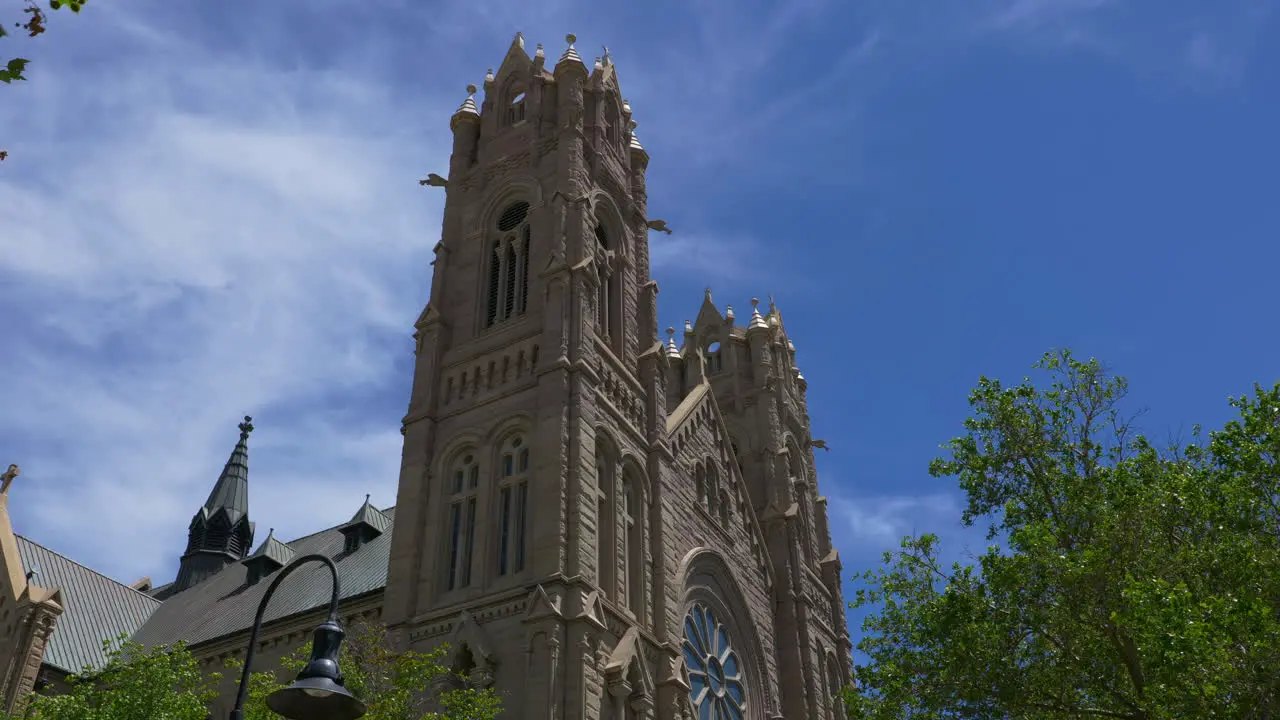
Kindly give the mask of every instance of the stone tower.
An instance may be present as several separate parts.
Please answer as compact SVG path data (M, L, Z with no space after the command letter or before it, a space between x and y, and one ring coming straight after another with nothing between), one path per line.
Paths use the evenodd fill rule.
M664 720L711 717L766 719L834 717L832 672L849 673L838 573L815 483L804 403L783 394L803 380L778 375L794 366L775 349L785 338L780 322L725 335L749 351L733 386L716 379L700 339L681 350L662 344L657 334L657 285L649 276L646 174L648 161L609 53L586 66L568 36L568 47L549 69L541 44L530 58L518 33L496 73L487 73L479 106L474 85L450 121L455 143L444 188L447 196L429 300L416 322L416 363L408 411L383 618L404 645L421 651L448 641L453 664L476 685L496 687L504 696L507 718Z

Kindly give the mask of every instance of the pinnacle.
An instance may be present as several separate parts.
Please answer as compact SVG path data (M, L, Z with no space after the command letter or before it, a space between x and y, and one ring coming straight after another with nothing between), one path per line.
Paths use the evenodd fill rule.
M578 54L574 45L577 40L577 36L571 33L565 36L568 46L556 65L561 65L574 62L582 64L581 58Z

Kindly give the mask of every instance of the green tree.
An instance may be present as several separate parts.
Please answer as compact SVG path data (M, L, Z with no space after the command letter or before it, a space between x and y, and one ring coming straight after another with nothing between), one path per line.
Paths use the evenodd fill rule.
M342 646L339 661L347 688L368 705L365 720L494 720L501 712L501 702L493 689L479 690L465 687L446 689L434 698L444 712L430 712L425 709L431 700L430 693L454 674L446 665L447 648L441 647L429 653L393 651L382 624L360 623L351 628ZM264 671L251 673L245 712L245 720L274 720L278 717L266 707L265 698L276 690L287 686L303 668L310 656L309 642L282 659L279 672ZM237 658L227 664L238 673L243 666Z
M70 692L60 696L33 696L23 717L29 720L137 720L141 718L163 718L167 720L206 720L209 705L216 696L217 675L210 676L203 673L194 657L182 644L167 647L145 648L135 643L121 640L107 643L107 662L103 668L70 678Z
M961 521L987 525L989 548L971 563L943 565L935 535L905 538L899 551L885 554L883 567L867 572L853 606L870 608L859 649L866 657L844 698L851 718L1077 719L1280 718L1280 396L1280 385L1229 401L1240 416L1206 438L1197 427L1191 444L1158 448L1136 433L1118 408L1127 391L1127 382L1065 352L1049 353L1037 365L1049 382L1039 387L1028 378L1013 388L983 377L970 397L973 415L965 424L966 433L943 446L951 456L932 462L931 475L957 479L967 501Z

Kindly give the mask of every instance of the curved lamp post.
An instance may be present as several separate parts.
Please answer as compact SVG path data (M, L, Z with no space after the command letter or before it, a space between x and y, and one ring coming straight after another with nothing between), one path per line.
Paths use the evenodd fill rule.
M332 577L332 591L328 619L314 631L311 659L291 686L273 692L265 701L272 711L290 720L354 720L366 714L366 706L346 690L338 665L339 650L344 634L338 619L340 587L336 566L329 557L317 553L300 557L283 569L267 589L259 605L251 631L235 703L230 715L230 720L242 720L252 662L266 608L277 587L293 570L309 562L320 562L328 568Z

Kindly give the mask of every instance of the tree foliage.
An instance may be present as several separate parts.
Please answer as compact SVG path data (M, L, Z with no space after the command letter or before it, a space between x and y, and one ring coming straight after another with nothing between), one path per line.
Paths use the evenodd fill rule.
M52 696L33 696L23 717L29 720L136 720L140 718L164 718L168 720L206 720L209 705L216 696L217 675L205 675L190 652L181 644L165 647L147 648L123 640L107 643L107 662L103 668L70 678L70 693Z
M501 712L501 701L492 689L479 690L467 687L452 687L453 672L445 663L448 648L442 647L429 653L397 652L390 646L384 626L370 623L360 623L351 628L342 646L339 661L347 688L368 705L365 720L494 720ZM277 717L266 708L265 698L276 690L288 686L309 660L309 643L282 659L279 672L265 671L251 673L245 712L245 720L273 720ZM227 664L238 673L243 666L236 658ZM428 711L428 706L435 703L443 712ZM445 685L450 686L437 694L432 691Z
M969 398L974 416L965 422L966 433L943 446L951 456L933 461L931 475L957 479L967 501L961 521L988 525L990 547L970 564L943 565L936 536L905 538L898 552L884 554L884 566L867 572L853 607L871 607L858 648L869 659L855 668L855 686L844 695L850 717L871 719L1122 718L1132 720L1187 718L1280 719L1280 395L1280 384L1230 401L1240 416L1206 438L1197 427L1191 444L1158 448L1135 432L1119 406L1128 389L1124 378L1111 376L1095 361L1082 362L1066 351L1047 354L1037 366L1049 379L1042 387L1027 379L1012 388L983 377Z
M23 0L21 21L12 25L29 38L35 38L47 31L47 16L43 8L34 0ZM8 57L8 53L0 53L0 58L9 58L6 60L0 59L0 83L9 84L15 81L27 80L24 74L30 61L22 57ZM48 7L55 11L65 7L78 15L87 0L48 0ZM14 36L5 28L5 19L0 17L0 39ZM7 152L0 149L0 162L7 157Z

